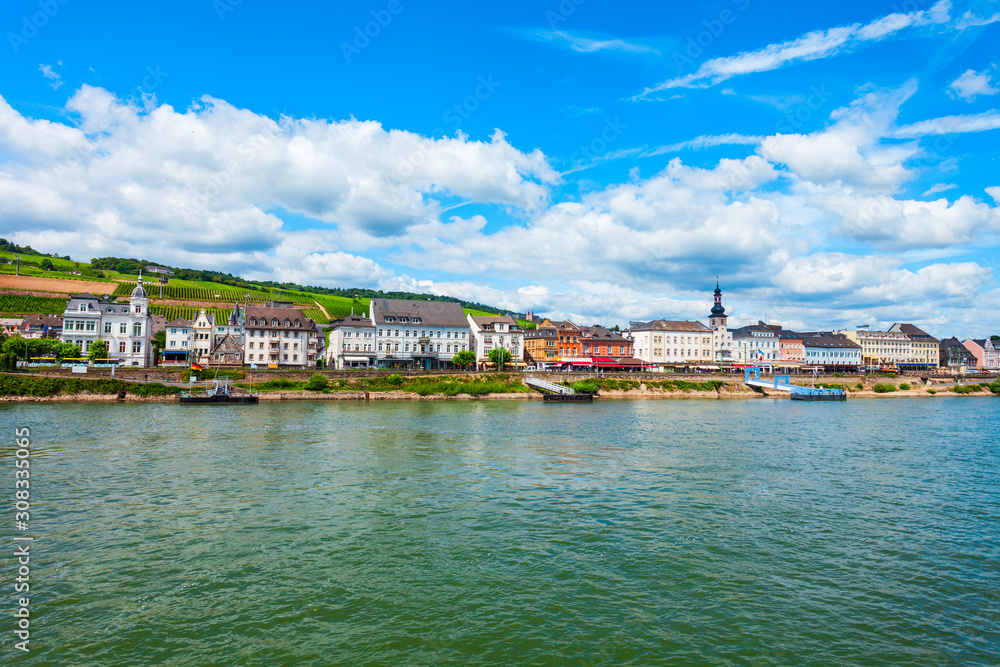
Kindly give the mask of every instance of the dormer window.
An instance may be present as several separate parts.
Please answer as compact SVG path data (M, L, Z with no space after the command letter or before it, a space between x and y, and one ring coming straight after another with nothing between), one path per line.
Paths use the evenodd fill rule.
M299 319L297 318L296 317L295 323L295 327L299 328L301 327L301 323Z
M284 326L286 327L290 327L291 326L291 322L287 317L284 322Z
M83 303L79 304L79 311L82 312L86 312L87 310L87 304Z
M277 318L273 318L271 324L274 328L275 327L279 326L279 322Z
M413 323L419 323L422 321L421 318L415 317L411 319Z

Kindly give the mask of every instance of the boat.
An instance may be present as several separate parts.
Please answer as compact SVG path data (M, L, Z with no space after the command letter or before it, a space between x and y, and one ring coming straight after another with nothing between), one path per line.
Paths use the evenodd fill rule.
M233 391L228 379L215 380L210 383L203 383L208 386L203 390L196 391L193 384L189 391L182 392L179 399L180 404L258 404L259 396L255 393L247 391Z

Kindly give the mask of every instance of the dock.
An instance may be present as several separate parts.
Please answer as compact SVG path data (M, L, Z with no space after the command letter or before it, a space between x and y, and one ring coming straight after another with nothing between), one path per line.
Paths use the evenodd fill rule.
M788 392L792 400L820 401L835 401L846 400L846 393L841 389L836 389L820 387L809 387L791 384L791 378L787 375L775 375L772 380L760 380L760 369L756 367L746 367L744 383L748 386L784 392Z

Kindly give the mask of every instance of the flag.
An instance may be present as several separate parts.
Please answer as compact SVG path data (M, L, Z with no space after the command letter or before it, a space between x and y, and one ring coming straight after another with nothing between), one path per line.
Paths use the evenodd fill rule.
M758 348L757 352L757 356L758 360L762 360L764 359L764 355L762 351Z
M191 370L198 371L202 371L203 367L199 364L195 363L191 363Z
M257 365L253 363L251 363L251 370L257 370Z

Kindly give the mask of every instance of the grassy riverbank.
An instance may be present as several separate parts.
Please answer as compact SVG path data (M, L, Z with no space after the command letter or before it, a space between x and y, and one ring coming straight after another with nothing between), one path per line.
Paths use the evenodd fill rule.
M180 392L181 388L152 383L132 383L114 379L91 379L51 377L43 377L9 374L0 374L0 398L11 398L24 397L43 398L59 396L96 395L130 395L145 398L172 396Z
M534 391L522 383L519 376L508 374L491 374L487 376L439 376L406 378L399 374L373 378L331 378L318 374L308 380L272 379L253 385L253 390L265 393L274 392L300 392L316 394L327 394L337 392L368 392L372 393L403 392L421 396L440 395L451 397L462 395L479 396L494 394L529 393ZM236 386L249 389L249 384L241 382Z

